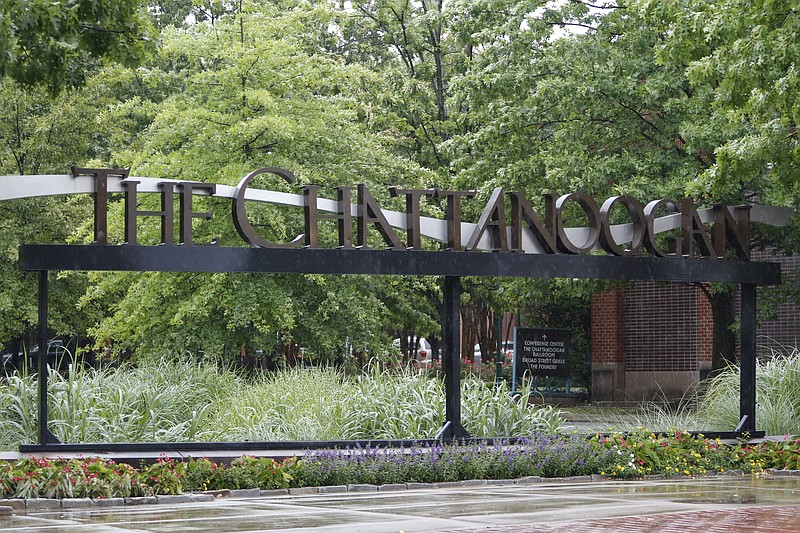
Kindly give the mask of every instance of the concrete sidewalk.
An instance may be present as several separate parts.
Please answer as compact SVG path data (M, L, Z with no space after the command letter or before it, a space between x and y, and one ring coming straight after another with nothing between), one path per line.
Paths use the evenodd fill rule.
M476 483L409 489L398 486L378 488L365 486L343 493L344 488L329 488L323 493L246 498L222 498L211 502L43 511L28 510L0 519L0 530L64 533L115 532L283 532L316 531L329 533L385 532L518 533L549 531L579 532L584 531L697 531L800 532L800 477L776 476L724 476L696 479L585 482L559 481L504 483Z

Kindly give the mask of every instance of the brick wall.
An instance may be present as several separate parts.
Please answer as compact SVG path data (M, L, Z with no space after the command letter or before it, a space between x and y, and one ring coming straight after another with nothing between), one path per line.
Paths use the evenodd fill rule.
M611 291L594 294L591 304L592 328L592 363L620 363L624 361L624 299L621 291Z
M776 319L760 323L757 329L757 352L760 357L770 356L774 351L786 353L794 349L800 349L800 305L790 302L778 306ZM776 262L781 264L783 283L797 285L800 281L800 255L787 256L783 255L774 255L766 251L753 251L752 260ZM759 296L766 290L771 290L763 286L759 291ZM760 308L762 304L760 299L758 304Z
M713 334L713 316L710 302L703 289L697 288L695 293L696 295L697 320L697 332L696 351L700 365L710 367L712 360Z
M593 396L596 392L599 399L616 401L629 399L639 383L652 372L658 372L659 380L664 381L666 373L677 375L684 379L696 372L694 379L705 377L711 366L713 335L713 318L710 303L702 290L695 285L674 283L636 282L629 285L625 290L598 293L593 296L591 308L592 318L592 362ZM800 349L800 304L790 303L778 306L776 319L759 324L757 332L758 354L763 358L776 351L785 353L792 349ZM765 252L754 252L752 260L781 262L784 282L797 285L800 281L800 256L773 256ZM764 290L770 290L762 287L759 291L759 307L765 305ZM656 385L663 389L663 382Z
M627 372L668 371L673 372L694 371L698 370L697 338L697 307L696 288L687 284L670 283L638 282L631 285L625 294L625 368Z

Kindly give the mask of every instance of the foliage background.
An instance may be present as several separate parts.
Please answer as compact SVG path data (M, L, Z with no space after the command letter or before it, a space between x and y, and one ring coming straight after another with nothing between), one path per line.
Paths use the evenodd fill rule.
M797 79L794 12L781 2L730 0L551 2L541 0L437 1L357 0L345 3L322 0L148 1L88 0L45 2L16 0L0 7L0 172L12 174L67 173L69 165L131 167L131 174L232 184L262 165L291 168L301 184L319 184L327 197L335 185L365 182L383 206L398 209L402 200L389 198L386 187L476 189L476 200L464 203L466 216L475 217L494 186L521 191L534 200L543 193L581 190L600 198L620 193L642 198L689 195L701 203L763 203L798 208ZM388 360L409 355L392 350L390 340L422 334L437 343L442 296L437 280L309 276L78 273L58 276L53 285L53 334L91 338L94 354L145 359L169 351L198 353L251 366L296 365L299 355L354 368L375 356ZM0 340L29 337L36 323L33 279L17 270L17 246L22 242L90 241L89 199L75 197L3 203L0 225ZM478 279L465 295L465 319L474 316L476 336L463 343L493 344L492 316L510 312L554 315L552 309L521 309L516 293L536 302L586 302L595 285ZM277 207L252 207L251 218L265 238L284 241L298 233L299 215ZM218 214L194 229L198 242L216 237L225 245L241 245L226 221L227 204L210 200L204 207ZM795 251L799 236L796 216L793 225L777 232L755 228L752 245ZM736 327L730 314L720 312L715 347L719 369L735 358L729 333ZM730 308L734 302L726 286L708 293L716 310ZM156 244L160 233L155 220L141 220L142 242ZM112 229L120 240L122 205L111 202ZM440 217L444 206L436 200L424 205L425 214ZM285 185L266 178L255 185L276 189ZM333 243L333 227L325 227L322 239ZM575 329L586 331L582 318Z

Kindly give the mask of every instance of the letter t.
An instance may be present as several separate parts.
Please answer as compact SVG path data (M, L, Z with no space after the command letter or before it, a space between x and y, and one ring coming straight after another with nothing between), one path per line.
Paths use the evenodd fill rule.
M109 175L123 179L127 178L130 169L99 169L79 168L74 166L71 168L73 177L93 175L95 179L94 210L94 240L95 244L104 245L108 244L107 225L108 193L108 181Z

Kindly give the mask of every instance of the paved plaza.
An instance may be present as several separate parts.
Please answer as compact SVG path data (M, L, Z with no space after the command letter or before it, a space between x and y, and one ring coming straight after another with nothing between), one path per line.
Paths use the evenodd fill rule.
M609 531L800 532L800 476L724 476L696 479L629 481L550 481L506 484L493 483L407 489L397 486L384 490L362 486L348 492L343 488L328 488L326 493L296 494L247 498L228 497L206 502L98 508L75 510L17 510L14 515L0 518L0 530L51 533L129 532L269 532L380 533L384 532L517 533L547 531L568 532Z

